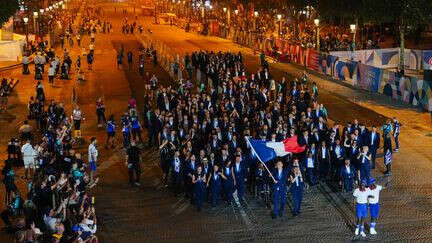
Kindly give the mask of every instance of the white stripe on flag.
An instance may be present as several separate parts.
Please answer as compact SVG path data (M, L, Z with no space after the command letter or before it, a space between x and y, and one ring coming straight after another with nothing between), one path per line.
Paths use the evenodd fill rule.
M290 153L285 151L285 147L283 142L266 142L266 146L273 149L278 157L282 157L288 154Z

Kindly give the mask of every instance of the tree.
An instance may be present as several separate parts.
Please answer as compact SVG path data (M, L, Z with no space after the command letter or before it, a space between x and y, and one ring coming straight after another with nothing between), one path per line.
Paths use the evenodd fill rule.
M5 1L0 1L0 27L9 20L9 18L15 14L19 7L19 4L17 0L7 0Z
M399 68L404 71L404 57L405 41L405 37L408 32L423 28L424 27L429 24L432 19L432 1L428 0L383 0L378 2L378 11L384 11L381 13L387 13L379 16L378 20L382 23L391 23L398 27L399 31L400 47L400 59Z

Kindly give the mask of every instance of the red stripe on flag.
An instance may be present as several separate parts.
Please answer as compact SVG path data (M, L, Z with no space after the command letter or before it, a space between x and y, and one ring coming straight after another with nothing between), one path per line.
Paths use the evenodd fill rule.
M297 136L295 135L294 137L288 138L283 141L285 151L293 153L299 153L303 152L306 148L306 146L300 146L297 141Z

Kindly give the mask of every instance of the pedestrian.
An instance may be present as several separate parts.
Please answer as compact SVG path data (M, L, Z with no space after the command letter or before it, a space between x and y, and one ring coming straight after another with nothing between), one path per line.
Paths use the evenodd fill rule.
M207 181L207 187L210 187L211 205L214 209L218 204L222 189L222 172L219 171L219 166L216 164L213 165L213 170Z
M391 173L392 155L392 149L391 140L389 134L387 134L387 136L384 140L384 150L383 148L384 154L384 164L386 167L386 171L383 173L387 176L389 176L393 173Z
M141 168L140 164L141 158L140 154L141 152L139 148L136 145L135 141L132 140L130 145L126 152L126 161L125 163L128 168L129 180L129 184L132 185L140 186L140 180Z
M223 185L224 192L226 200L228 205L230 205L232 204L234 188L235 184L235 179L232 166L231 163L230 159L226 160L225 164L223 168L223 172L221 175L224 180Z
M98 155L99 155L98 151L96 147L97 143L97 141L96 137L92 137L90 141L90 144L88 148L89 170L90 168L90 184L95 182L96 173L97 167Z
M359 187L354 190L353 195L355 197L356 207L356 215L357 221L356 225L355 234L356 236L360 234L362 237L366 237L366 235L364 231L364 222L368 214L367 205L369 194L369 189L365 187L367 183L366 180L361 180Z
M371 155L369 151L368 146L363 146L357 158L359 162L360 166L359 174L359 178L360 182L362 180L368 181L370 177L370 167Z
M288 174L287 170L283 169L283 165L282 161L278 160L276 164L276 169L273 171L271 176L273 180L273 207L272 218L274 219L279 216L279 217L283 217L283 213L286 203L286 193L288 178Z
M303 198L304 182L301 171L300 172L300 167L295 166L293 169L293 174L290 175L290 179L291 185L290 190L292 194L292 206L293 204L292 215L296 216L300 214L302 200Z
M371 169L375 169L376 165L376 160L377 150L379 149L380 143L380 134L378 133L377 132L376 126L372 126L372 129L370 133L369 134L367 141L365 141L365 145L369 146L369 149L371 153Z
M107 138L105 147L108 148L110 147L114 149L115 147L115 134L116 126L114 118L114 115L111 115L108 121L107 126Z
M71 118L73 122L75 133L75 137L81 137L81 128L80 130L81 121L85 120L84 119L82 112L80 109L80 108L77 104L76 107L73 111L71 117Z
M397 152L398 152L400 147L399 145L399 141L400 127L402 126L396 117L393 117L393 134L395 143L395 147L394 151Z
M33 176L35 168L35 159L37 154L36 150L33 147L30 142L30 140L27 140L25 144L21 147L21 152L23 157L25 172L25 177L23 178L27 179L25 180L33 178Z
M89 52L87 55L88 70L92 70L93 56L92 52Z
M133 60L133 56L132 51L129 51L127 54L128 60L128 65L130 71L132 68Z
M120 69L120 67L122 64L122 59L123 57L121 53L118 53L117 56L117 69Z
M192 181L194 189L194 200L196 204L197 208L197 211L200 212L202 207L203 202L206 194L206 174L202 171L202 166L198 166L196 171L192 176Z
M49 83L52 85L54 84L55 68L54 69L53 65L50 65L48 72Z
M96 111L98 122L98 127L102 127L105 123L106 125L105 110L105 106L104 102L101 97L99 97L96 102Z
M235 184L235 188L237 191L238 199L242 202L243 202L244 196L244 187L245 180L247 177L247 170L245 165L243 161L242 160L241 155L236 155L235 159L234 168L233 166L234 172Z
M375 235L377 234L376 227L377 220L379 215L380 207L379 201L380 191L385 188L380 185L375 184L375 180L374 178L370 178L369 183L369 193L368 200L370 217L371 217L370 229L370 233L371 235Z
M353 165L351 165L350 159L346 158L344 164L340 170L340 183L341 187L343 184L343 190L346 192L351 192L353 189L354 179L356 178L356 174L355 169Z
M174 152L174 156L172 160L171 170L172 182L174 194L175 197L177 197L181 191L183 172L183 162L181 158L180 157L180 152L181 151L177 150Z
M312 153L313 152L308 152L307 156L304 163L306 166L306 172L307 180L310 186L316 185L317 183L316 167L315 169L316 162L315 159Z
M129 146L130 142L130 138L131 128L129 116L127 112L125 112L121 119L122 126L123 140L123 144L125 149L127 149Z

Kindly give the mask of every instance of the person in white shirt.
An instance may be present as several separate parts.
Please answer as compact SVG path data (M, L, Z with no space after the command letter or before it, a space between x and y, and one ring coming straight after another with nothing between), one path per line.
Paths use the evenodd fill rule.
M91 142L88 148L88 154L90 173L90 183L93 183L96 172L96 165L98 157L98 151L96 147L96 145L97 141L95 137L91 137Z
M379 202L379 198L380 192L383 188L383 186L374 184L376 183L374 178L370 178L369 183L369 194L368 198L370 217L371 217L370 230L370 234L372 235L376 235L377 233L375 227L376 229L376 222L379 215L380 206Z
M366 181L362 179L360 186L354 190L353 195L355 197L356 211L357 222L356 226L355 235L359 235L359 232L362 237L363 237L367 236L366 235L364 231L364 221L368 214L367 209L367 205L369 193L369 189L366 186Z
M55 73L55 67L52 65L51 64L48 70L48 74L49 82L52 86L53 85Z
M27 141L21 148L21 152L22 152L25 170L25 179L29 179L29 173L31 177L32 176L34 172L35 166L35 157L37 152L35 150L32 145L31 145L29 140L27 140Z

